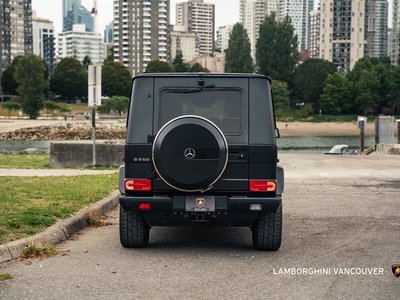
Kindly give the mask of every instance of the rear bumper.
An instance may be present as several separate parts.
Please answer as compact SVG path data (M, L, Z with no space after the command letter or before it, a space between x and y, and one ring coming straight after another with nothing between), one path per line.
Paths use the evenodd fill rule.
M231 226L250 226L254 224L260 212L276 212L282 204L282 196L268 197L257 197L235 196L230 197L222 196L216 196L215 212L200 213L194 212L186 212L185 205L185 197L179 196L174 197L170 196L153 196L149 197L129 196L121 195L119 198L121 206L126 210L138 210L138 206L140 202L151 203L151 210L143 212L146 220L150 225L155 226L188 225L196 223L207 223L212 225ZM259 211L250 211L250 204L261 204L263 210Z

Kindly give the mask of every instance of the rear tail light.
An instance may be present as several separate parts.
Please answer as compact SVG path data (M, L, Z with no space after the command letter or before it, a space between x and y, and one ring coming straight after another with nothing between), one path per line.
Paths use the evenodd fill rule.
M150 179L125 179L124 184L125 191L151 191L152 189L152 184Z
M250 192L276 192L277 188L277 180L250 180L249 183L249 188Z

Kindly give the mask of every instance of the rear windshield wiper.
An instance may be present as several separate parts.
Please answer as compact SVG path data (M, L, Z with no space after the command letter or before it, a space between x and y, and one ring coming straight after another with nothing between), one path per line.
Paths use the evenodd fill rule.
M172 93L186 94L193 93L199 93L206 89L210 89L215 88L215 85L208 85L210 86L206 86L197 88L173 90L170 90L167 92Z

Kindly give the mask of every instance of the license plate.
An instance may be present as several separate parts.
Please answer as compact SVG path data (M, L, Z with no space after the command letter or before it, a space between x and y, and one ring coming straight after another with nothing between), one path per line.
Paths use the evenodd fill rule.
M191 212L214 212L215 210L215 196L186 196L186 211Z

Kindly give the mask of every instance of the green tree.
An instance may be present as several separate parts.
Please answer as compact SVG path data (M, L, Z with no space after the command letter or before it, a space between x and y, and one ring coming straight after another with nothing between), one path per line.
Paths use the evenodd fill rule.
M368 57L363 57L356 62L352 70L346 76L351 84L350 89L354 99L351 113L359 113L366 114L373 113L379 110L383 107L385 101L390 101L391 89L390 75L384 72L385 66L388 62L384 59L372 59ZM377 62L380 64L378 68ZM378 74L378 69L380 73Z
M111 97L116 95L120 95L129 97L130 95L132 83L132 79L128 69L119 62L107 61L103 66L102 71L102 93L103 95Z
M400 65L397 65L393 72L393 85L392 94L393 94L388 104L392 109L393 107L394 112L400 113Z
M36 119L39 115L39 111L43 106L44 92L46 87L45 74L45 66L42 59L34 55L29 55L21 58L17 63L14 76L19 86L17 89L19 101L23 112L28 115L30 119Z
M54 111L58 111L61 113L70 112L71 110L68 106L68 105L64 103L60 103L50 100L46 100L43 102L43 106L46 110L47 115L49 115L49 110L52 114Z
M378 92L379 88L379 81L377 78L376 72L374 70L368 71L370 70L362 70L360 74L360 79L357 81L356 86L357 94L356 99L356 103L358 108L358 112L365 115L369 114L373 114L376 110L378 106L379 96Z
M91 58L87 55L86 54L83 60L82 59L82 64L83 68L87 71L89 67L89 65L93 64L92 63Z
M324 83L328 75L332 74L336 72L336 66L332 63L325 60L319 59L311 59L307 60L296 68L293 77L293 91L294 97L297 102L311 103L314 110L315 111L319 110L320 107L319 102L321 94L323 93Z
M234 25L230 37L228 47L225 51L226 55L225 62L225 72L230 73L250 73L254 72L254 68L253 61L251 55L251 47L249 38L247 33L245 29L242 24L238 23Z
M353 102L350 89L351 84L346 77L338 73L334 73L330 75L329 74L325 82L323 94L321 96L320 103L320 107L324 114L334 114L349 113L353 105Z
M53 113L55 109L56 110L59 107L57 102L50 100L46 100L44 101L43 102L43 108L46 109L46 114L49 115L49 112Z
M270 15L267 17L260 27L259 36L256 46L256 58L257 70L259 73L267 75L274 79L291 83L293 72L299 58L298 45L298 40L297 35L294 34L294 29L288 16L281 22L276 22L274 13Z
M61 113L67 113L71 112L71 108L65 103L58 103L58 107L57 110Z
M393 68L390 64L386 64L388 63L384 61L378 63L374 68L377 78L379 82L379 88L378 92L379 96L377 107L379 108L378 113L382 113L384 108L388 108L393 101L396 93L396 85L394 75L395 77L395 72Z
M146 68L145 73L165 73L174 72L174 69L172 65L166 62L158 60L156 60L149 63Z
M178 52L172 63L173 68L175 71L176 72L189 72L190 67L191 66L183 61L183 56L181 52L179 50Z
M290 97L289 89L288 88L288 84L285 82L276 80L272 80L272 91L274 100L275 108L278 109L284 109L288 107L289 107Z
M7 110L8 112L8 116L10 119L11 114L11 110L12 111L16 110L15 111L20 109L20 104L18 102L14 101L10 101L6 102L0 103L0 107Z
M23 56L17 56L13 61L8 67L9 68L5 69L1 76L1 84L3 88L5 93L13 95L16 95L17 93L18 84L14 77L16 66L18 62L22 57Z
M196 63L194 64L190 67L189 72L193 72L195 73L202 72L209 73L210 71L206 68L204 68L200 63Z
M347 77L351 82L355 83L359 81L361 77L361 73L365 70L369 71L373 71L374 69L374 65L369 57L365 56L357 61L352 69L347 75Z
M50 80L50 88L53 93L60 95L63 99L67 99L86 98L88 91L88 76L87 72L83 69L82 65L79 61L74 58L63 58L57 66Z
M122 114L123 113L128 111L129 102L129 98L124 96L114 96L109 99L105 101L104 102L97 110L101 113L109 113L113 111L121 116Z

